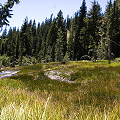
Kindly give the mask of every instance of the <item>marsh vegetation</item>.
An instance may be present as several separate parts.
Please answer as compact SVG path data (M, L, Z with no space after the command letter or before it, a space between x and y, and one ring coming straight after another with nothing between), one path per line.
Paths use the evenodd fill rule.
M120 62L114 62L110 64L106 61L99 61L95 63L91 62L83 61L84 62L80 61L76 62L69 62L65 64L62 64L58 62L54 63L48 63L17 67L16 69L21 71L17 73L18 74L8 78L0 79L0 119L5 120L11 119L16 120L20 119L24 120L29 119L52 120L56 119L59 120L69 120L67 119L76 120L104 120L119 120L120 118ZM51 72L49 71L58 71L53 75L58 75L62 78L66 78L73 82L63 81L58 79L54 80L49 78L46 74Z

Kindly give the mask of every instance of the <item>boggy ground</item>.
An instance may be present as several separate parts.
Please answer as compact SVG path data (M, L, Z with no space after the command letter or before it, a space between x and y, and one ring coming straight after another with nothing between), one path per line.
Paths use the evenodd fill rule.
M95 63L91 62L83 61L77 62L69 62L64 65L58 62L54 63L48 63L19 67L16 69L21 71L16 75L9 78L0 79L0 119L6 119L4 120L11 119L25 119L55 120L53 119L62 120L69 120L67 119L76 120L108 120L106 119L115 120L120 120L120 62L113 62L109 65L106 61L99 61ZM51 73L54 78L57 76L57 79L51 79L49 76Z

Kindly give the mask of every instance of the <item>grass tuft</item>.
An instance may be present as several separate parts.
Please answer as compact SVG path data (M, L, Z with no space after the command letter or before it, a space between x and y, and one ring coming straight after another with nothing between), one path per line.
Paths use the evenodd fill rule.
M83 61L85 62L69 62L64 65L60 63L49 63L40 65L36 65L24 66L19 68L21 71L15 76L8 78L0 79L0 119L5 120L14 119L12 120L20 119L24 120L28 119L43 120L51 120L55 119L60 120L69 120L67 119L76 120L108 120L106 119L115 120L120 120L120 93L119 95L120 89L120 63L118 62L113 65L113 62L111 65L107 64L107 61L99 61L95 63L89 62ZM57 80L52 80L45 75L45 72L49 72L52 71L57 71L56 76L59 71L59 76L70 78L71 81L73 80L74 82L70 82Z

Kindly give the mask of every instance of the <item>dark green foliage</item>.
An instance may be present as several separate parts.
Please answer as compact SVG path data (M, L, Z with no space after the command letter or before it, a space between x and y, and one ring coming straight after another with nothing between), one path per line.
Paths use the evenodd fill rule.
M101 21L102 17L101 12L101 8L99 4L97 4L99 3L94 0L94 2L92 2L92 8L89 12L88 15L88 28L90 32L89 35L90 44L90 48L93 48L94 49L97 44L98 46L98 42L100 41L99 29L101 25Z
M66 53L62 61L63 64L65 64L70 60L69 57L68 53L66 51Z
M120 45L119 40L120 42L120 14L119 1L115 0L112 4L111 0L109 1L104 15L101 12L101 8L99 4L96 0L93 1L92 4L90 11L87 13L87 9L86 2L87 1L83 0L82 4L80 8L75 14L73 18L69 18L69 15L65 21L63 17L63 12L60 10L58 13L56 18L52 19L53 13L48 20L46 17L45 22L44 22L36 24L36 23L35 19L32 23L32 20L28 21L28 17L26 17L22 26L20 30L16 30L16 28L10 28L7 34L6 27L4 31L3 29L3 33L0 39L1 39L0 44L0 54L10 58L10 63L13 63L14 61L20 65L24 64L24 65L29 63L25 61L30 61L30 63L35 63L60 61L62 62L69 58L69 60L80 60L80 58L84 55L89 55L96 60L97 59L109 59L109 60L114 57L119 57ZM13 7L14 3L13 1L9 7ZM67 57L66 58L66 53L67 53ZM32 59L31 61L29 60Z
M2 25L9 25L9 21L8 21L7 17L10 18L11 18L13 14L11 14L12 10L11 9L14 5L14 3L17 3L18 5L19 1L20 0L8 0L5 5L2 5L0 2L0 28L4 26Z
M56 42L55 51L55 61L62 61L64 56L64 46L62 45L64 45L63 41L64 42L63 38L64 39L63 33L61 28L59 28L58 31L58 37Z
M119 44L120 34L119 35L120 27L119 29L120 23L120 19L119 21L120 17L120 9L119 4L120 2L116 0L115 2L114 0L113 6L110 11L110 15L109 16L113 19L109 19L109 30L110 28L109 33L109 37L111 41L111 45L110 48L111 46L111 51L110 52L114 54L115 57L119 57L120 56L118 51L120 50L120 46L117 44ZM114 43L115 41L117 43ZM114 42L112 42L113 40Z
M65 27L65 22L62 20L64 20L62 11L60 10L58 14L57 21L57 30L58 28L57 38L60 40L61 39L62 44L63 45L62 48L63 46L62 50L63 48L62 53L64 57L67 50L67 31ZM61 38L60 39L60 37L61 37Z
M49 30L47 37L46 48L47 46L47 56L51 57L51 60L54 61L55 61L55 46L57 38L57 25L56 20L54 20Z
M67 24L66 22L67 25L66 26L67 30L70 30L71 23L71 19L69 18L69 14L67 17Z
M84 53L83 49L84 49L82 45L84 42L84 40L80 39L80 33L82 28L85 27L85 23L84 20L86 17L87 9L85 0L83 0L82 7L81 5L80 9L78 13L76 13L75 18L75 34L74 49L74 59L76 59L80 60L80 57L85 54L82 53Z
M10 65L10 61L9 58L4 57L2 60L2 63L1 64L6 67L8 67Z

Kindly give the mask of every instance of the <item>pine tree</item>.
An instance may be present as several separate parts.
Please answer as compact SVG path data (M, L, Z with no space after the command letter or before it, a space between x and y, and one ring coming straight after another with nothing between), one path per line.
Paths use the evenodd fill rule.
M105 16L106 18L106 24L107 34L106 34L108 45L108 58L109 60L112 59L113 55L114 57L118 57L120 56L118 51L120 50L119 42L120 38L120 31L119 33L120 29L119 27L120 25L120 10L119 6L120 2L116 0L113 2L113 5L111 0L110 0L108 3Z
M59 30L60 26L62 29L63 25L63 20L64 20L62 11L60 10L58 14L57 15L57 26Z
M96 54L94 52L95 52L101 37L100 38L99 29L101 26L101 18L102 20L101 8L99 4L94 0L94 2L92 2L92 9L89 11L88 16L88 28L87 28L89 32L89 34L88 32L89 36L90 46L89 45L90 49L94 50L93 51L93 55L94 59L96 59Z
M46 43L47 51L46 55L49 56L47 55L51 55L52 62L53 61L55 61L55 54L54 56L55 52L55 46L57 38L57 28L56 24L57 26L56 20L54 20L49 30L47 37ZM51 53L49 53L50 51L51 48Z
M5 54L7 50L7 43L6 45L7 39L7 28L5 26L5 30L4 28L1 38L0 45L0 51L1 55Z
M5 30L4 28L0 41L0 51L1 55L5 54L7 50L6 49L7 34L7 28L5 26Z
M79 19L79 15L77 12L75 15L75 26L74 24L75 28L75 33L74 46L74 60L77 59L81 58L80 57L80 53L79 55L81 47L79 36L80 36L80 28Z
M67 17L67 22L66 25L67 23L66 27L68 31L69 30L70 32L71 20L69 17L69 14Z
M64 20L62 11L60 10L57 16L57 24L58 34L59 32L59 28L62 32L62 35L63 39L62 37L63 47L63 55L64 57L67 50L67 31L65 27L65 22L62 20Z
M78 60L82 57L80 56L87 54L92 51L92 55L96 60L98 55L101 59L110 59L112 58L112 54L114 54L114 57L119 57L120 45L119 46L120 36L120 6L119 8L120 3L118 0L114 0L113 4L112 5L112 0L110 0L106 8L106 10L105 15L101 14L101 8L99 4L94 0L92 3L92 7L88 13L87 15L87 12L86 1L84 0L79 10L75 14L74 18L69 18L69 15L65 21L63 17L63 12L60 10L58 13L56 18L52 19L53 13L48 20L47 17L43 23L36 25L35 19L32 23L32 19L28 24L28 18L26 17L24 22L20 30L16 30L16 28L10 28L8 32L8 34L6 29L4 30L2 35L0 38L0 51L1 55L5 55L9 57L10 62L17 60L15 59L19 59L20 64L22 64L22 60L24 56L31 56L36 59L40 62L45 61L47 62L52 61L64 61L68 59L69 58L72 60ZM12 3L11 6L12 8Z
M52 62L52 58L50 57L52 57L51 53L52 55L52 50L50 44L47 49L46 56L45 60L46 58L46 62Z
M9 21L8 21L7 17L10 18L11 18L13 14L11 14L12 10L11 9L14 5L15 2L17 4L21 1L17 0L9 0L5 3L7 4L4 4L4 7L0 2L0 28L4 27L2 26L5 25L9 25ZM1 29L1 30L2 30L3 29Z
M23 25L21 29L20 38L20 42L18 43L20 43L19 47L20 51L19 49L20 53L19 64L22 65L22 60L24 55L26 55L26 54L25 50L26 52L25 42L27 38L26 32L28 24L28 18L26 17Z
M32 55L32 43L33 39L32 32L32 25L31 20L28 25L27 23L26 33L25 46L26 49L24 54L30 56Z
M45 22L44 21L41 25L41 30L42 40L41 49L43 54L44 52L43 57L44 58L45 58L47 53L47 38L49 30L51 26L52 22L52 20L51 22L52 18L48 19L46 19Z
M36 24L35 19L34 19L32 27L32 35L33 39L32 44L32 55L36 57L37 57L36 49L37 47L37 38L36 34L37 36L36 32L37 32L36 28Z
M114 19L110 17L112 17L111 12L113 6L112 5L112 1L110 0L111 1L107 3L109 4L107 5L105 14L106 20L105 18L106 22L105 20L106 26L105 25L106 29L107 33L106 31L106 36L107 40L106 41L108 45L106 51L106 59L109 59L110 61L111 57L111 47L112 41L111 43L112 36L111 35L113 30L113 26L112 28L113 24L111 24L111 21ZM110 38L110 36L111 36L111 37ZM105 45L104 44L104 46L105 46Z
M13 31L11 27L10 27L8 32L7 39L8 39L7 44L7 56L12 56L12 52L11 54L12 50L11 52L12 43Z
M112 17L110 21L110 27L111 31L109 33L110 38L111 42L111 46L109 47L113 47L112 48L110 52L114 54L115 57L120 57L119 53L120 54L118 51L120 51L120 47L119 43L120 39L120 26L119 28L120 24L120 7L119 6L120 2L117 0L115 0L113 4L113 8L111 10L111 17Z
M66 51L68 51L68 55L71 60L74 60L74 38L73 31L74 33L73 29L73 26L71 24L70 35L68 39L68 43L67 46L68 50Z
M80 37L80 35L81 37L80 32L83 27L85 27L85 23L84 20L86 17L87 9L85 0L83 0L82 6L81 6L77 17L77 14L75 18L77 22L75 23L77 23L76 26L75 37L74 52L74 59L78 59L79 61L80 58L84 53L82 44L84 40L81 40Z
M17 33L16 28L17 27L13 28L12 40L11 49L11 63L14 63L16 56L16 45Z
M1 38L3 39L6 39L7 35L7 28L5 26L5 30L4 28Z
M37 57L38 59L38 54L41 49L42 42L42 38L41 29L40 23L38 23L37 30L37 43L36 47L38 47L36 49Z
M20 58L19 57L19 46L20 36L20 32L18 28L17 30L17 34L16 38L17 36L16 41L16 59Z
M61 28L59 28L58 31L58 37L56 42L55 51L55 61L62 61L64 57L64 52L63 43L64 45L63 40L64 38L63 33Z

